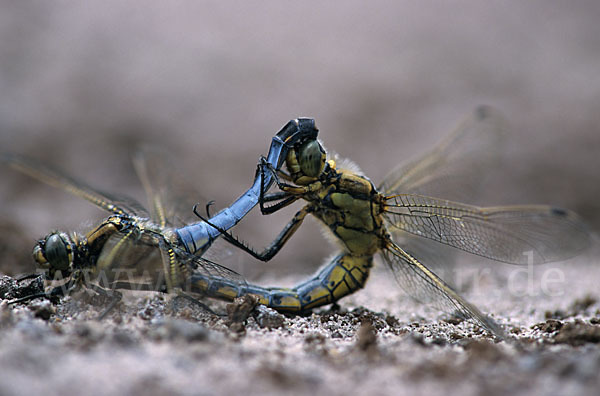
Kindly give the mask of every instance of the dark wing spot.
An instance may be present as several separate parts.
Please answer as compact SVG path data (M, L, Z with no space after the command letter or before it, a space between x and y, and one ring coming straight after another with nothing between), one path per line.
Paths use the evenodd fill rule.
M486 105L481 105L476 108L475 113L476 117L478 120L482 120L489 117L491 111L491 107Z
M561 208L556 207L552 207L554 208L551 208L551 212L553 215L560 216L565 216L567 215L567 211Z

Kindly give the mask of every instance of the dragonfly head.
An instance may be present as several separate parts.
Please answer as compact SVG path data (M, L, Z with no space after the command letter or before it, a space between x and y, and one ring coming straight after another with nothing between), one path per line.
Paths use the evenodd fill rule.
M73 267L73 260L75 243L71 237L65 233L57 231L49 234L43 239L39 240L33 250L33 257L39 267L48 271L52 277L65 277L69 275Z
M302 185L306 185L317 180L324 170L326 162L326 151L317 139L312 139L303 143L296 148L291 149L288 153L286 160L286 166L296 184Z

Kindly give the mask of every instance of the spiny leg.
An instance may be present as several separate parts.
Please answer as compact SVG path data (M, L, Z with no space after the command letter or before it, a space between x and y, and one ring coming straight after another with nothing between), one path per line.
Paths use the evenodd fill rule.
M322 185L319 181L306 185L300 186L281 182L279 176L282 175L286 175L282 178L292 181L290 176L282 172L277 172L269 163L263 165L261 168L262 181L264 181L264 170L265 168L270 172L276 183L279 189L285 192L296 195L302 195L313 191ZM264 195L264 184L261 188L261 195Z
M313 185L305 186L294 186L280 182L278 173L268 162L267 164L262 158L257 170L261 173L261 185L259 202L262 214L271 214L290 205L302 197L301 195L314 190ZM262 261L268 261L274 257L287 241L297 230L307 214L313 211L312 207L308 205L299 211L289 223L288 223L272 243L261 252L257 252L227 230L212 223L198 212L197 205L195 205L193 211L198 217L209 225L218 230L226 241L256 258ZM264 180L265 168L269 172L283 191L265 195ZM280 200L281 201L270 207L265 207L263 203ZM286 179L291 179L291 177L283 172L278 172Z
M122 299L122 293L116 290L108 290L96 285L89 285L93 290L106 297L111 299L111 300L107 308L98 316L97 320L103 320ZM134 282L120 281L113 285L114 288L137 291L157 291L151 286ZM172 291L175 293L175 299L179 298L183 298L197 305L206 311L216 316L222 317L227 315L216 313L206 305L195 298L187 294L180 289L176 289Z
M52 288L49 292L37 293L15 299L8 302L9 305L26 302L38 298L45 298L51 301L55 300L55 299L69 294L77 284L76 280L70 279L66 284Z
M45 298L51 301L53 297L58 297L59 295L58 293L54 293L55 290L61 290L64 288L60 287L56 287L49 292L39 293L33 294L8 301L8 304L11 305L25 302L36 299L37 298Z
M259 200L259 206L262 214L265 215L271 214L289 205L299 199L299 196L290 195L287 191L282 191L271 194L266 194L264 182L265 178L265 168L269 171L279 187L281 188L284 184L280 182L278 174L268 162L262 157L257 171L260 172L261 178L261 186ZM284 180L291 180L290 176L281 171L278 171ZM264 205L265 202L270 202L280 200L282 201L270 207Z
M262 252L257 252L242 241L241 241L224 229L212 223L197 212L197 208L194 206L194 213L202 220L219 231L225 240L240 249L246 252L255 258L262 261L268 261L275 256L294 233L296 232L306 216L314 210L311 205L307 205L301 209L283 229L277 237Z
M259 203L260 203L261 213L264 215L269 215L274 213L288 206L301 198L297 195L290 195L289 193L281 191L276 193L268 194L260 198ZM277 201L277 200L281 201L273 205L269 206L264 206L264 203L269 202Z
M177 299L181 298L189 301L211 314L218 317L225 317L228 315L226 314L219 314L215 312L209 307L205 304L200 301L196 298L186 293L182 290L180 289L173 290L176 294L174 298L173 302Z
M38 273L31 273L33 274L29 274L21 276L17 278L16 279L17 282L21 282L27 280L42 276L42 274Z
M122 293L115 290L107 290L99 286L93 284L89 284L88 287L104 297L109 298L110 302L103 312L98 316L97 320L102 321L122 299Z

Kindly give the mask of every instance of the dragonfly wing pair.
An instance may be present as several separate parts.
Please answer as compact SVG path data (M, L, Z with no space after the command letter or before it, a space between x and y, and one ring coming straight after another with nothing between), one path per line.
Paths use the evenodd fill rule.
M575 213L562 209L542 205L483 207L472 206L430 197L411 194L399 194L389 198L389 202L386 206L385 215L389 223L396 229L439 242L470 253L498 261L513 264L536 264L564 260L575 255L589 245L589 232Z
M168 177L169 171L167 158L160 150L144 149L135 154L134 160L135 168L147 194L152 214L151 218L147 210L134 199L103 192L50 167L29 158L13 154L2 154L1 160L13 168L38 180L71 193L82 198L130 223L128 228L122 232L113 232L102 246L96 269L92 268L96 276L103 277L104 283L117 284L121 287L158 290L165 287L160 283L178 279L181 283L192 272L202 273L206 276L224 278L237 282L245 282L242 276L227 267L188 253L171 243L172 239L161 233L169 231L168 225L173 223L172 219L185 218L185 213L175 213L166 205L165 197L177 190L173 188L177 183ZM163 265L162 271L152 268L152 258L156 258L156 247L160 247ZM162 188L159 184L171 180L166 188ZM103 228L105 222L91 233ZM198 193L189 196L199 198ZM187 205L190 214L192 205Z
M424 250L430 244L411 244L416 238L409 235L421 237L497 261L515 264L539 263L562 260L573 256L590 245L589 232L575 213L561 209L538 205L481 208L431 196L472 199L490 166L498 160L498 145L503 141L504 121L496 111L488 107L480 107L460 125L458 129L422 158L395 169L386 177L380 187L382 192L388 195L384 215L395 240L407 239L406 250L394 242L383 252L383 257L401 287L418 301L430 304L443 311L474 319L495 334L502 334L500 327L457 293L433 272L419 261L419 257L427 257L432 254Z
M31 177L54 187L64 190L72 194L82 198L111 213L119 215L121 214L147 216L148 214L147 210L135 200L131 198L103 192L71 177L60 171L39 162L31 158L11 153L0 153L0 161L5 163L12 168L21 172Z

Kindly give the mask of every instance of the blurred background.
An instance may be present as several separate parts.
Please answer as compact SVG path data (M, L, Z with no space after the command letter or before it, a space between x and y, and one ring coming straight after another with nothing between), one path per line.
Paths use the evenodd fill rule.
M227 205L250 186L259 155L266 154L273 135L292 117L315 117L325 147L355 161L377 185L396 164L419 155L453 129L462 118L480 104L493 105L504 114L509 126L503 165L490 170L491 181L482 196L472 197L475 204L547 203L577 210L595 230L600 229L600 38L600 4L596 1L478 1L422 2L394 1L326 3L316 1L240 3L182 1L175 3L109 0L101 2L2 1L0 17L0 150L32 156L104 190L128 194L145 203L143 192L130 163L131 153L143 142L163 147L173 154L172 168L200 193L196 201L216 200L215 210ZM36 239L53 229L84 231L105 215L88 203L4 168L0 170L0 249L3 272L14 273L31 269L30 251ZM225 256L222 262L254 280L274 271L302 277L316 269L334 249L321 239L318 225L312 220L306 223L277 258L267 264ZM258 247L266 245L293 215L294 209L266 219L253 212L234 232Z

